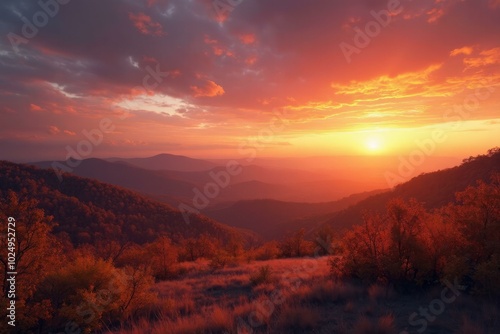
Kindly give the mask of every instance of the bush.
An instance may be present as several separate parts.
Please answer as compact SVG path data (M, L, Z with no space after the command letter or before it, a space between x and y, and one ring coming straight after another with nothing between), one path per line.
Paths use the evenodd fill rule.
M210 262L209 265L212 270L222 269L223 268L227 265L228 265L230 261L230 257L225 250L219 250L215 252L215 253L212 257Z
M259 285L261 284L270 282L272 279L272 273L270 268L269 265L264 265L266 266L261 266L257 271L250 275L250 282L254 285Z

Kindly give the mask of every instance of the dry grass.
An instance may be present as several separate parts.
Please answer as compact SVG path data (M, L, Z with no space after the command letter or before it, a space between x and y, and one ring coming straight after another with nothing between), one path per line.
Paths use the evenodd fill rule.
M287 305L282 308L277 321L277 329L284 333L303 333L308 330L312 330L318 327L319 322L320 318L318 311L313 308L296 305Z
M380 317L377 321L373 321L366 317L362 316L354 326L352 333L357 334L393 334L397 333L395 326L395 318L391 315L387 315Z
M415 331L419 327L412 327L408 321L409 315L418 311L419 307L428 305L430 300L440 297L441 288L413 295L396 295L392 289L379 285L364 287L344 282L332 281L329 275L327 258L314 259L287 259L245 263L212 271L207 261L183 264L184 276L174 280L157 283L154 288L160 299L151 309L151 313L133 324L112 332L121 334L158 333L220 333L224 334L319 333L398 333L403 330ZM441 332L480 333L474 328L480 328L483 332L500 333L500 315L498 302L486 302L463 294L454 303L447 305L447 310L428 326L429 331L437 333Z

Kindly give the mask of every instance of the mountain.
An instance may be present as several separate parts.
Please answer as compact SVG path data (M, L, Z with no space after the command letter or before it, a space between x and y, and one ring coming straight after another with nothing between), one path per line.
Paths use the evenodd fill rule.
M311 229L321 221L322 216L344 209L376 193L380 193L382 191L373 191L360 194L355 194L337 201L322 203L308 203L286 202L274 200L256 200L240 201L233 203L221 204L204 212L204 214L230 226L252 230L268 240L281 238L286 232L294 231L303 227L307 229Z
M61 183L53 171L22 164L0 161L0 199L4 200L7 196L8 191L14 191L21 198L35 199L39 202L38 207L44 210L46 214L54 217L54 234L67 234L74 244L92 243L98 240L126 240L142 243L152 241L161 233L165 233L174 240L206 234L224 241L237 237L251 238L251 236L231 227L219 223L202 215L192 215L187 225L182 213L165 204L160 203L123 188L99 182L92 179L84 178L65 173Z
M387 203L390 199L399 197L405 199L415 198L418 201L422 202L427 209L432 209L441 207L449 203L455 202L455 193L464 190L469 186L475 185L478 180L489 182L490 176L494 173L500 172L500 148L489 150L487 154L464 159L461 165L455 167L419 175L409 181L399 185L390 191L372 196L351 207L337 213L330 217L325 224L334 227L338 229L349 228L354 225L362 223L362 216L364 212L384 212Z
M189 158L190 157L168 154L160 154L155 156L146 158L113 158L105 159L111 162L122 162L148 170L165 170L191 172L205 171L217 166L213 163L205 160Z
M79 161L76 167L71 168L71 173L82 177L93 178L97 180L137 191L154 199L176 206L182 203L192 203L196 188L203 192L206 185L214 183L214 178L224 179L221 175L228 176L228 185L221 189L216 197L210 200L210 206L223 202L244 200L265 199L271 199L290 202L325 202L339 199L351 194L373 189L373 185L355 181L326 179L330 175L313 173L294 169L281 169L265 168L253 165L240 166L240 172L235 175L229 175L226 166L218 166L205 171L185 172L166 170L147 170L122 161L111 162L106 160L92 158ZM30 163L35 166L51 169L54 162L50 161ZM70 165L65 162L56 162L62 165Z
M192 189L198 185L186 181L173 178L164 173L160 173L156 171L147 170L120 162L109 162L104 160L93 158L81 160L78 166L72 169L71 173L82 177L95 179L104 182L134 190L150 196L158 198L161 197L163 201L174 206L183 201L188 201L192 196ZM36 162L30 164L43 168L51 168L52 162Z
M264 167L256 165L242 165L238 168L240 172L235 175L231 175L229 186L221 191L219 195L213 202L218 202L257 199L271 199L288 202L323 202L334 201L353 194L381 188L376 183L364 182L339 178L335 173L321 172L313 172L291 168ZM217 166L209 171L199 172L186 172L164 171L158 172L168 177L188 181L198 184L202 189L204 185L214 182L213 175L218 175L226 173L226 166Z

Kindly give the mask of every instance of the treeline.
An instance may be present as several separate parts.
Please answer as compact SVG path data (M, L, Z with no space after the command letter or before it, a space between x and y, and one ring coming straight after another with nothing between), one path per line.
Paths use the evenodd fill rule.
M380 214L365 214L362 224L347 232L340 242L341 251L339 256L332 257L331 268L335 277L371 282L377 281L392 284L400 289L405 290L418 286L430 285L447 280L461 285L471 292L486 295L500 296L500 173L492 175L490 184L479 180L476 185L456 194L456 202L431 211L426 210L422 203L412 200L393 199L387 205L386 213Z

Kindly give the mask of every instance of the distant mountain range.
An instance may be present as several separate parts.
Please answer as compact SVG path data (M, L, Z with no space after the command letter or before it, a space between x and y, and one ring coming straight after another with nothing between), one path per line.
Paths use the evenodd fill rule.
M63 182L60 182L53 171L22 164L0 161L0 196L2 200L6 198L8 191L13 191L21 198L34 199L38 201L38 207L44 210L46 214L54 217L54 234L67 234L74 244L93 243L99 240L133 241L139 243L152 241L162 233L166 234L174 240L191 237L197 237L204 234L226 241L236 237L252 241L255 235L219 223L203 215L191 215L188 225L181 212L165 204L160 203L123 188L65 173ZM92 159L89 163L100 164L96 166L103 167L102 161Z
M190 172L205 171L216 167L216 164L205 160L195 159L183 156L168 154L160 154L152 157L142 158L112 158L104 159L110 162L121 162L145 169L150 170L162 170L181 171Z
M92 158L79 161L76 167L71 168L71 173L83 177L91 178L104 182L128 188L175 206L181 203L190 204L195 194L194 189L202 191L206 185L214 182L213 175L226 172L226 165L218 166L208 161L166 154L162 154L151 158L121 159L116 158L106 159L100 159ZM357 180L335 179L327 173L319 173L289 168L271 168L244 164L240 165L241 172L236 175L231 175L228 185L221 190L218 196L210 200L210 205L231 201L265 199L299 202L324 202L337 200L352 194L375 189L373 184ZM52 168L54 161L43 161L30 164L43 168ZM58 161L59 165L68 165L67 161Z

